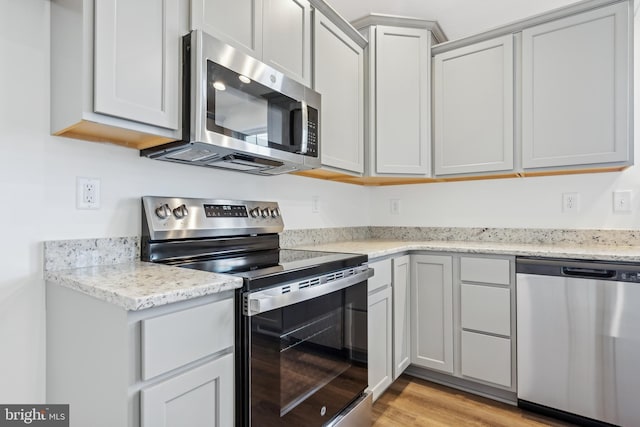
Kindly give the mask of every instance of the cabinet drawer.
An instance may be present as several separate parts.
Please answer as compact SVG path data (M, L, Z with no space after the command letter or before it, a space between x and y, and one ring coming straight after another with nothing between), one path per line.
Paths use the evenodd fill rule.
M462 257L460 268L461 280L466 281L488 283L506 285L510 285L510 261L507 259L481 258Z
M461 358L461 371L463 376L474 378L507 387L511 387L511 343L510 339L491 336L464 331L462 333Z
M506 288L492 287L488 286L461 284L461 324L463 329L469 329L506 336L510 336L511 310L510 290Z
M148 319L141 320L141 359L142 379L146 380L221 350L232 346L234 338L233 307L233 299L229 298L205 305Z
M374 276L368 279L368 293L372 292L384 286L390 285L392 280L392 272L391 259L390 259L369 263L369 267L374 269Z

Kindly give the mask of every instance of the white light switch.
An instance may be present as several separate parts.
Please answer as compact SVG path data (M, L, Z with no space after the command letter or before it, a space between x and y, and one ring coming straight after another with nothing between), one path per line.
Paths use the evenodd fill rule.
M621 190L613 192L613 211L617 213L627 213L631 212L631 190Z

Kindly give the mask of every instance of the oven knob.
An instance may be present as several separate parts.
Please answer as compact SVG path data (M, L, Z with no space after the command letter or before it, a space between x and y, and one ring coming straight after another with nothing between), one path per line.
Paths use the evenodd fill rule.
M161 219L167 219L171 214L171 209L168 204L166 204L159 206L155 211L156 215Z
M249 213L250 213L251 217L256 218L260 215L260 210L257 206L256 208L251 209Z
M270 212L268 208L266 208L261 210L261 216L264 218L266 218L270 216Z
M177 207L178 208L173 209L173 213L176 218L179 219L186 217L188 214L188 210L185 204L183 204Z
M279 209L277 208L271 210L271 217L274 218L278 218L280 215Z

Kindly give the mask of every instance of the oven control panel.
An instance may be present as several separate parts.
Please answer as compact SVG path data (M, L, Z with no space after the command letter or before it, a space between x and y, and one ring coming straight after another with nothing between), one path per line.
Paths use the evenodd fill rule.
M243 201L239 200L162 197L146 196L142 198L143 216L143 232L147 231L153 240L179 238L193 238L259 234L278 233L282 232L284 225L280 209L277 202L267 201Z

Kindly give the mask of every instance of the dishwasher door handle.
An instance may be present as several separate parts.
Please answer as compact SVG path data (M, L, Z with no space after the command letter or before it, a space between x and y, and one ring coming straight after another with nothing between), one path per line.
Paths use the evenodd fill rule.
M600 269L587 268L577 267L562 267L562 274L566 276L581 278L601 278L608 279L616 277L616 270Z

